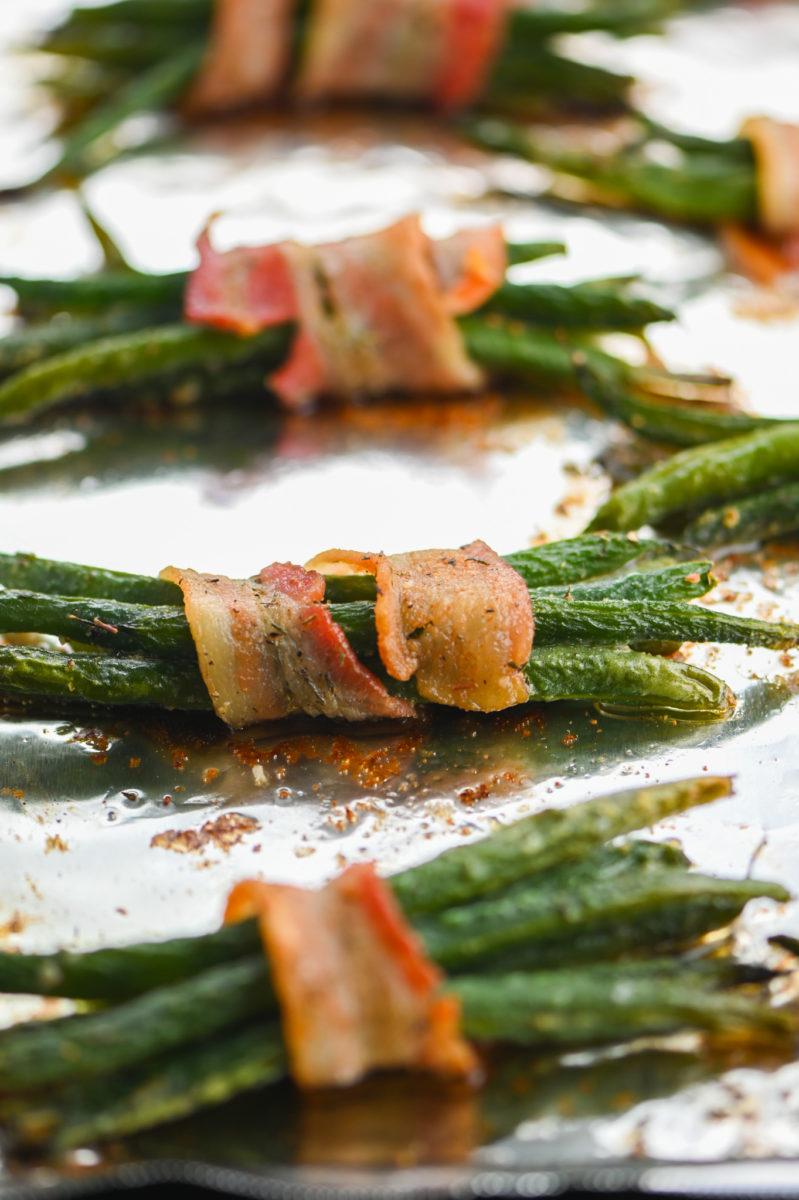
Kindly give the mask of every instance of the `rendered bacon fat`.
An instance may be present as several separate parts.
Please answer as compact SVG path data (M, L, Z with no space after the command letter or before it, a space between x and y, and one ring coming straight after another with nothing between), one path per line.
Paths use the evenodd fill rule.
M160 575L182 587L187 619L196 646L200 668L217 715L231 727L238 728L298 712L350 720L412 716L413 705L389 695L380 681L358 661L342 630L323 603L325 585L322 576L291 564L275 564L263 570L257 580L237 580L168 567Z
M529 658L533 645L534 617L529 593L522 577L481 540L457 550L430 550L390 556L333 550L316 557L309 566L375 574L377 589L375 612L380 657L390 675L403 681L413 677L420 697L439 703L475 711L494 711L527 701L530 693L522 669Z
M470 1074L476 1066L475 1054L458 1033L460 1011L457 999L438 994L443 977L425 955L415 934L408 926L389 886L378 877L370 863L352 866L320 891L248 881L237 885L229 898L225 920L231 922L257 915L282 1016L283 1029L293 1077L303 1087L339 1086L353 1083L375 1069L397 1067L426 1070L455 1077Z
M450 110L464 107L479 97L503 40L508 6L507 0L315 0L298 82L299 95L316 100L367 95L392 100L431 102L437 107Z
M498 226L464 231L449 239L433 243L422 230L417 216L409 216L376 233L311 247L289 242L267 247L240 248L222 253L214 250L207 233L199 240L200 264L189 281L184 305L187 319L246 334L294 319L299 327L288 361L270 378L270 385L288 408L302 407L321 393L344 399L390 392L451 393L478 389L483 375L467 356L454 316L479 308L501 284L507 266L504 239Z
M204 64L185 101L187 112L222 111L262 103L273 97L283 84L289 65L292 29L296 0L216 0L210 42Z

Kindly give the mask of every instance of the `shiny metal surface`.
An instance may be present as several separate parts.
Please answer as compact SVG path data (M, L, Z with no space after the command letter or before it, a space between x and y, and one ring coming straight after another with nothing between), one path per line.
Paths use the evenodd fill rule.
M778 879L796 891L799 845L797 737L799 655L693 648L689 659L722 673L740 697L732 720L709 726L616 720L578 706L533 707L484 718L442 712L404 730L290 726L233 735L211 720L172 715L25 710L0 714L0 946L36 949L83 947L208 929L218 921L231 882L251 874L311 884L364 857L390 871L419 861L514 816L641 782L708 773L735 773L736 797L662 826L704 869ZM484 538L500 552L579 530L610 484L605 466L630 444L626 434L561 396L492 394L452 403L379 404L298 419L251 407L63 412L0 436L0 548L154 573L169 562L237 574L335 545L396 550ZM799 1157L799 1064L705 1060L688 1041L671 1054L644 1048L636 1056L500 1062L481 1096L455 1097L374 1082L335 1102L301 1105L281 1092L237 1107L221 1125L215 1116L139 1139L119 1154L129 1163L196 1159L240 1172L257 1194L293 1187L534 1194L552 1191L563 1171L587 1185L610 1162L645 1190L681 1189L669 1163ZM87 183L86 196L138 266L167 270L190 264L194 237L211 211L226 209L223 238L338 235L419 207L433 233L470 220L501 216L512 238L563 237L570 256L528 269L542 279L643 272L682 308L679 323L654 332L652 342L674 367L716 366L736 373L750 405L766 413L797 413L795 313L764 325L739 314L743 285L719 277L720 256L708 238L641 218L583 213L486 193L486 180L515 191L540 187L541 173L520 164L491 162L417 119L342 117L229 124L109 169ZM757 22L765 57L740 63L721 118L715 90L713 132L727 132L744 94L748 109L772 105L762 79L799 69L799 14L792 4L681 20L666 43L643 38L617 48L594 38L591 54L621 56L658 78L657 63L686 63L685 79L651 88L652 102L677 120L703 85L698 60L715 81L723 75L722 50ZM97 254L74 197L59 193L6 205L0 212L0 270L70 274L97 265ZM729 560L718 604L749 615L799 617L799 557L793 547L757 559ZM799 932L799 905L750 905L740 936L758 944L773 931ZM710 1191L752 1191L751 1168L737 1164L709 1179ZM112 1157L74 1161L88 1183L109 1168L136 1175ZM798 1192L795 1162L775 1166L775 1191ZM59 1174L7 1176L0 1189L55 1183ZM17 34L24 18L0 12L0 30ZM59 8L31 5L26 21ZM1 132L20 139L21 117ZM710 42L721 29L718 68ZM756 1176L766 1190L771 1167Z

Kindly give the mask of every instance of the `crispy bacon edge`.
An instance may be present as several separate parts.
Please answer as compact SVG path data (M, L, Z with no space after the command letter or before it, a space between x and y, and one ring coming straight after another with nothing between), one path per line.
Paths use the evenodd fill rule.
M522 670L533 647L535 621L530 594L522 577L484 542L477 540L457 550L434 550L389 556L334 549L313 557L308 566L332 572L374 574L377 591L375 610L379 655L390 676L402 680L414 678L421 697L471 711L497 711L529 700L529 688ZM475 679L474 645L463 627L473 616L478 623L489 614L498 614L497 629L481 649L487 650L479 671L488 671L486 680ZM438 623L423 601L426 590L433 605L441 594L440 582L442 570L455 603L443 603L443 619ZM471 613L461 605L473 581L478 585L471 588L477 612ZM486 567L486 578L473 579L474 566ZM489 650L495 661L488 666ZM429 626L433 637L424 636Z
M434 98L436 107L445 112L458 111L476 102L484 91L492 68L500 52L506 36L508 18L511 6L510 0L449 0L444 62L435 89Z
M279 1005L292 1076L304 1089L349 1085L378 1069L403 1068L456 1078L474 1076L479 1063L474 1052L460 1034L460 1001L441 992L442 973L427 957L415 932L409 927L389 885L378 876L372 864L356 864L318 891L249 880L234 886L227 903L225 924L256 916Z

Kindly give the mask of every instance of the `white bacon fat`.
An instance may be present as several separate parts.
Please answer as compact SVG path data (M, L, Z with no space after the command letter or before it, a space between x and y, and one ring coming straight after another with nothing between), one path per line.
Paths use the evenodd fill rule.
M382 683L357 659L342 630L323 603L325 584L321 576L291 564L275 564L263 570L258 580L237 580L169 567L160 576L178 584L183 591L186 615L196 647L200 669L217 715L231 727L239 728L298 712L348 720L407 717L413 713L413 705L389 695Z
M402 680L413 678L421 698L472 711L494 711L527 701L530 692L523 671L533 645L534 619L530 595L522 577L481 540L457 550L431 550L390 556L331 550L313 559L309 566L375 574L377 589L375 612L380 657L390 676Z
M741 136L750 139L756 158L758 177L758 192L761 222L766 233L779 238L799 233L799 126L765 117L755 117L747 120L741 130Z
M226 923L257 915L282 1018L283 1030L293 1078L303 1088L351 1085L373 1070L402 1067L455 1076L470 1075L477 1065L474 1053L458 1032L460 1011L457 999L440 994L441 974L426 956L413 930L408 925L389 887L377 875L370 863L351 867L320 891L247 881L237 886L228 900Z
M422 230L417 216L409 216L376 233L311 247L288 242L269 247L215 251L206 232L199 242L201 261L187 287L185 310L188 319L247 334L293 318L300 327L287 362L269 381L286 407L298 409L322 393L344 399L389 392L448 393L475 390L483 381L482 373L467 355L455 317L483 304L503 281L507 251L501 229L496 226L464 231L442 242L433 242Z

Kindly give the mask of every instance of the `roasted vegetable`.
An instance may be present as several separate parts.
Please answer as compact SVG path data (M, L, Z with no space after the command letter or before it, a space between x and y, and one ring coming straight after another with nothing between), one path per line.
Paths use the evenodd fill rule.
M750 987L771 977L769 970L723 957L655 957L657 950L681 945L731 920L751 897L787 898L778 885L713 879L687 871L687 859L674 846L634 841L607 846L606 840L729 792L729 781L709 777L609 796L567 809L541 813L392 878L393 890L433 957L457 971L446 987L462 1004L464 1032L477 1039L545 1046L589 1045L692 1029L741 1044L788 1045L797 1031L795 1012L769 1007ZM44 1145L56 1151L149 1128L281 1079L288 1069L267 963L260 952L257 924L252 919L199 938L43 958L20 954L0 955L0 988L112 1001L109 1006L75 1016L19 1025L0 1033L0 1117L12 1147ZM551 967L548 945L570 964ZM749 984L750 995L733 991L739 984ZM540 950L541 965L528 961Z

